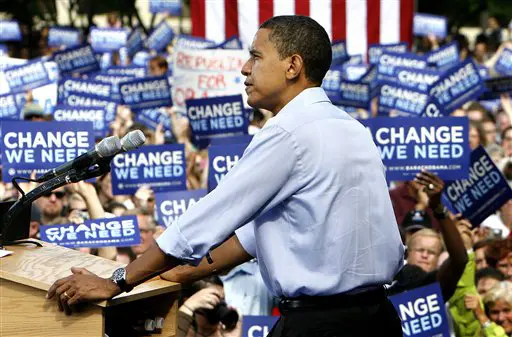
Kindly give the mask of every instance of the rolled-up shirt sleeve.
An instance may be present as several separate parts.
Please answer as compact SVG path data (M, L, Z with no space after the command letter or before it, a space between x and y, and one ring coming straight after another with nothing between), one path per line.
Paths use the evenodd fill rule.
M293 188L282 189L294 173L298 158L296 151L297 145L293 136L275 124L264 127L253 139L239 161L220 182L216 188L189 209L168 227L164 233L157 239L157 243L162 251L187 263L197 265L210 248L224 240L238 228L254 219L257 215L263 213L272 208L293 193Z
M239 228L235 231L235 235L243 248L247 253L253 257L257 257L256 254L256 244L254 230L254 222L252 221Z

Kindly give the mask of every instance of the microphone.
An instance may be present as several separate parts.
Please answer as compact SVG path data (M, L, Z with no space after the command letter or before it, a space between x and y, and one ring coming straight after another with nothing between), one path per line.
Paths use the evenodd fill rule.
M94 149L90 150L74 159L63 164L49 171L37 179L37 182L44 182L54 177L62 175L72 169L78 170L81 169L88 168L93 165L101 159L113 156L122 150L122 144L117 136L111 136L104 139L95 145Z
M141 130L135 130L128 133L122 138L120 142L121 144L121 149L119 153L121 153L129 151L136 149L144 144L146 140L146 138L144 134Z

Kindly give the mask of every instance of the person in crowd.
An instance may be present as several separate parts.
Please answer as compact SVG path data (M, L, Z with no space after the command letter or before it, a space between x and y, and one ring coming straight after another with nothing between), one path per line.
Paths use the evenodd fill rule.
M155 194L153 190L147 185L143 185L138 188L135 194L131 198L135 208L139 210L144 214L150 215L155 213Z
M473 250L475 254L476 271L486 268L490 267L489 266L486 259L486 252L487 248L491 241L486 239L482 240L475 240L474 238L475 243L473 246Z
M476 41L473 51L473 60L475 63L483 66L488 59L488 47L486 39L483 37Z
M430 218L426 212L422 210L410 210L404 218L403 222L401 223L401 227L405 233L405 237L403 241L405 244L410 241L411 236L418 231L422 229L432 228L432 223Z
M189 288L184 291L184 303L179 307L178 316L177 337L207 336L212 337L242 337L241 318L234 307L224 307L228 310L231 310L231 316L228 320L230 324L227 326L219 320L219 315L212 314L219 311L218 307L223 307L222 303L225 303L223 282L216 276L211 276L191 284Z
M483 128L486 141L485 142L488 146L492 144L497 144L497 131L496 122L492 117L488 117L484 119L483 119L481 123Z
M29 238L33 238L35 239L39 238L39 227L41 224L41 212L38 206L33 203L31 207L30 230L29 228Z
M148 63L148 72L150 76L163 76L167 74L168 70L168 64L167 60L162 56L158 55L151 58Z
M487 29L483 32L487 40L489 51L494 52L498 49L503 40L502 30L498 18L495 16L490 16L487 21Z
M125 204L114 201L108 204L105 210L110 213L115 215L117 217L122 216L122 215L127 209L127 208Z
M472 121L470 121L469 138L469 145L471 150L473 150L477 148L477 147L481 145L485 147L487 145L486 140L485 133L480 122Z
M510 126L505 129L504 129L502 133L501 138L502 143L501 144L503 148L505 157L512 157L512 126Z
M125 211L122 216L131 215L136 215L137 217L138 226L140 231L140 235L141 241L139 245L132 246L131 249L137 257L145 253L151 246L155 245L155 240L153 236L156 229L156 225L152 216L145 213L139 209L136 208Z
M487 264L491 267L495 268L502 272L506 279L512 280L512 237L502 240L496 240L490 243L486 251L485 257L486 257Z
M66 193L65 188L61 187L46 193L39 198L35 202L41 211L41 223L43 225L52 223L56 218L61 216L63 213L64 206L67 206Z
M490 289L500 282L505 280L504 275L497 269L491 267L487 267L477 271L475 275L475 280L479 296L484 296Z
M439 258L444 249L440 234L434 230L425 228L418 231L411 236L407 244L407 260L408 264L419 266L421 268L426 272L431 272L437 269Z
M470 120L478 123L482 123L485 120L489 118L489 114L483 105L476 101L471 101L473 102L468 103L466 109L466 114Z
M485 149L491 158L493 162L496 166L499 166L504 157L504 152L502 147L495 143L488 145Z
M23 119L27 121L40 122L48 121L49 117L50 116L46 114L43 109L39 104L31 102L27 102L23 108L22 113Z

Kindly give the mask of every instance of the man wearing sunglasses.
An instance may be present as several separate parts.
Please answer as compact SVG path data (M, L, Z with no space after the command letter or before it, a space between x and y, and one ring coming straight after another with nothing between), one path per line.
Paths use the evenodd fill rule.
M47 193L42 196L36 201L37 205L41 211L41 222L43 225L52 223L57 217L61 216L64 204L66 193L63 187Z

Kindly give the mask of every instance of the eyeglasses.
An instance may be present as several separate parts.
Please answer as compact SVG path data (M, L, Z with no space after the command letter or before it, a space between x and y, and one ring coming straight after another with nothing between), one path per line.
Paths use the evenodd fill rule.
M53 192L48 192L44 194L43 195L43 196L48 198L51 197L52 193L58 199L62 199L65 195L67 193L60 191L56 191L58 192L51 191Z
M427 255L436 256L438 256L440 253L436 251L430 249L422 248L412 248L411 250L418 253L423 254L423 253L427 253Z

